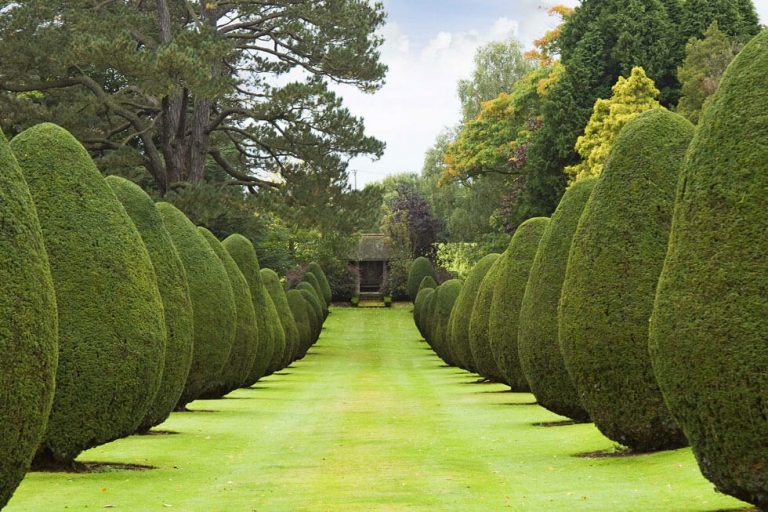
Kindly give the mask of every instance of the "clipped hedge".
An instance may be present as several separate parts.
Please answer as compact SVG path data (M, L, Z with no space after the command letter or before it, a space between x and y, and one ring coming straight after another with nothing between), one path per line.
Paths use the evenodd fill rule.
M280 339L276 327L280 322L275 307L263 283L260 271L259 261L254 247L250 240L239 234L233 234L226 238L222 243L242 272L249 286L256 317L259 340L259 348L249 375L243 386L250 386L269 373L273 361L284 357L285 346L278 346Z
M0 507L5 505L24 476L44 433L53 398L58 348L58 332L56 298L42 232L35 207L25 180L2 132L0 131L0 251L0 281L2 288L0 295L0 408L3 412L0 428Z
M435 289L434 306L432 315L433 329L433 348L437 355L448 365L455 366L454 358L450 350L448 334L449 334L449 323L452 311L458 297L462 288L462 282L456 278L445 282Z
M296 289L302 292L311 309L310 319L312 327L313 342L319 338L322 328L324 317L321 301L319 299L315 290L310 283L305 281L300 283L296 287Z
M414 309L413 311L414 321L422 337L431 345L431 340L427 339L427 332L424 323L423 307L425 298L432 292L434 292L434 287L425 287L420 290L414 303Z
M249 286L243 274L234 260L218 239L207 229L203 227L197 227L224 266L232 289L236 312L235 334L228 360L221 373L218 382L211 384L203 393L203 398L220 398L244 385L249 377L259 349L259 334L257 328L256 316Z
M431 276L425 276L422 280L418 288L417 295L418 297L418 291L421 291L422 289L429 288L436 289L439 285L435 279Z
M307 266L307 271L314 275L320 285L325 303L329 306L331 305L332 297L332 289L325 273L320 265L316 262L312 262Z
M425 277L430 276L437 283L437 275L431 262L426 257L418 257L413 261L409 270L407 284L407 288L410 299L414 302L418 293L419 287L422 281Z
M137 185L121 177L109 176L106 181L133 221L147 249L153 264L159 291L163 304L167 342L161 384L153 401L139 427L139 431L145 432L166 420L177 404L184 388L192 361L194 337L193 309L184 265L167 229L150 196Z
M311 314L311 307L304 298L304 294L299 290L293 289L286 292L286 298L296 323L299 334L300 345L295 358L299 359L303 358L314 342L313 337Z
M686 440L667 409L653 373L648 350L648 326L659 276L666 253L673 207L673 200L681 163L693 135L693 126L685 119L664 109L656 109L641 114L626 125L617 138L582 215L572 245L562 291L559 315L559 340L566 365L586 409L597 427L609 438L638 451L651 451L685 446Z
M433 289L433 293L427 294L424 299L421 316L425 334L425 338L431 347L433 346L436 332L436 320L435 322L436 308L437 304L435 291Z
M233 291L225 267L198 229L180 210L168 203L160 202L155 205L161 216L185 267L193 310L194 336L194 345L192 361L184 389L177 405L177 409L184 409L187 404L201 397L210 385L217 383L223 370L229 359L236 332L237 313Z
M315 275L310 272L305 272L300 281L311 285L319 302L321 306L322 310L323 319L327 318L328 312L328 308L329 304L325 300L323 296L323 291L321 286Z
M578 422L589 422L589 415L582 405L576 389L565 366L558 339L558 307L572 240L582 213L596 182L597 177L590 177L576 182L567 190L552 217L550 224L544 233L530 271L530 275L521 305L518 338L518 346L521 368L528 383L539 404L553 412L570 418Z
M768 187L766 128L768 105L764 86L768 63L768 31L764 31L749 42L728 69L707 110L703 115L685 161L675 209L668 252L659 283L650 330L650 348L655 373L670 409L688 437L703 474L714 483L719 491L768 509L768 426L765 403L768 386L768 315L766 309L766 278L768 271L766 244L768 217L765 194Z
M486 256L479 261L469 273L453 308L448 325L448 348L456 366L472 372L476 370L470 347L469 328L474 305L482 280L500 255L494 253Z
M19 163L36 206L48 255L58 306L59 334L59 359L54 400L42 446L37 458L37 464L68 464L84 450L134 433L151 405L161 383L166 337L162 303L150 257L135 226L101 175L85 149L67 131L53 124L42 124L24 131L11 142L11 148Z
M506 379L495 358L490 343L489 333L490 321L490 313L495 286L499 278L502 258L495 261L482 280L473 307L469 325L469 335L470 349L477 373L489 380L504 383Z
M285 336L285 349L280 365L281 369L287 367L294 361L300 345L299 332L287 301L286 294L279 277L272 269L261 269L261 273L262 281L270 296L277 311Z
M490 315L488 336L492 350L498 366L503 376L503 381L510 386L513 391L529 391L530 389L520 367L518 344L518 335L520 316L520 308L527 284L532 264L542 236L550 222L548 218L539 217L530 219L519 226L512 239L508 248L502 256L494 289Z

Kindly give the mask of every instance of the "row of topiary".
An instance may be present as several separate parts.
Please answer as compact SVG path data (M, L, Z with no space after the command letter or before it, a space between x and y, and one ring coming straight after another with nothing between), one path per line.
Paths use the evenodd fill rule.
M260 267L252 242L236 234L221 242L209 231L195 225L180 211L168 203L156 203L138 186L120 177L103 178L84 148L67 131L46 123L25 131L9 142L0 134L0 369L0 508L6 503L32 462L41 467L70 466L81 451L138 432L146 432L197 398L219 398L238 388L248 386L302 358L319 337L327 312L331 292L321 268L311 264L298 288L285 292L276 273Z
M427 261L413 266L412 281L421 280L415 296L414 319L421 333L443 361L508 385L515 391L532 391L541 406L579 422L593 421L607 437L639 452L676 448L690 443L704 475L721 491L768 510L768 258L764 249L768 238L768 106L768 30L751 41L729 69L697 128L681 117L661 108L639 115L624 128L612 148L601 176L576 182L568 190L551 219L535 218L520 226L504 255L491 255L480 261L463 284L454 280L438 285Z

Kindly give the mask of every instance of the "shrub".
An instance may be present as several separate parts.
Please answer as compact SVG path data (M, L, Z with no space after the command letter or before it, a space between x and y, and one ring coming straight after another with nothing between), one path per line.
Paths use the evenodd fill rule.
M501 259L497 259L482 279L473 307L469 325L469 335L470 349L477 373L487 379L498 382L506 382L506 378L496 362L490 343L489 335L490 313L495 285L498 280Z
M315 262L311 262L307 268L307 272L312 273L319 283L325 303L330 306L332 299L332 291L328 280L325 273L320 265Z
M260 269L262 280L276 308L285 336L285 349L280 368L284 368L290 365L294 361L299 348L299 332L287 301L286 293L281 283L278 275L272 269Z
M152 199L137 185L121 177L110 176L105 179L133 221L147 249L155 271L159 291L163 304L167 342L161 383L159 389L138 430L145 432L166 420L178 402L183 391L192 362L194 335L193 312L186 272L181 257L174 244Z
M305 298L308 302L312 310L313 315L310 317L316 319L312 322L313 328L313 335L314 341L319 337L322 327L324 316L321 301L318 297L315 289L308 282L304 281L297 285L296 289L306 292Z
M209 386L204 392L202 396L206 398L220 398L244 385L250 374L259 350L259 334L257 330L256 316L249 286L243 274L234 260L218 239L206 228L198 227L199 231L214 251L226 270L232 290L236 311L235 335L229 357L217 382Z
M425 298L427 297L429 293L434 292L434 288L430 287L426 287L419 291L415 303L413 313L416 326L423 338L427 341L427 336L424 327L424 322L423 307Z
M659 276L666 252L675 192L680 166L693 133L693 126L681 116L657 108L633 119L619 134L583 213L574 237L562 290L559 314L559 339L564 360L585 408L596 425L607 437L638 451L649 451L679 447L687 443L667 409L653 373L648 351L648 324Z
M530 275L521 305L518 344L521 368L528 383L539 404L555 413L568 417L578 422L589 422L589 416L582 405L575 387L566 369L558 340L558 306L572 239L582 213L597 178L587 177L574 183L566 192L552 218L549 226L544 233L530 271Z
M323 292L319 282L313 273L306 271L302 277L301 282L307 283L311 285L319 302L321 306L322 314L322 318L325 319L328 314L328 304L323 297Z
M434 319L437 302L436 301L436 293L427 294L427 295L424 299L421 315L421 319L425 334L425 339L434 350L433 343L434 345L435 324Z
M313 342L313 336L310 315L310 305L305 301L303 293L299 290L293 289L286 292L286 298L296 323L299 334L300 344L296 359L300 359L304 357L311 346Z
M6 504L27 470L43 435L53 399L58 347L58 331L56 301L52 278L39 220L27 184L2 132L0 132L0 219L0 277L2 292L0 296L0 407L4 413L0 423L0 509Z
M246 238L239 234L232 234L223 241L223 246L227 250L242 272L249 286L256 317L260 348L255 358L253 366L244 386L250 386L269 373L271 364L275 360L283 360L285 346L279 346L280 338L277 327L280 323L276 309L263 283L258 258L253 244Z
M439 285L437 281L431 276L425 276L419 285L418 291L421 291L422 289L427 288L431 288L436 289ZM417 297L418 293L417 291Z
M385 308L391 308L393 303L392 298L391 296L385 296L383 300Z
M156 204L156 208L162 218L185 267L193 310L194 340L192 361L184 389L177 405L177 409L182 409L189 403L197 399L212 385L218 383L222 372L229 359L236 332L236 306L231 285L224 266L206 240L196 227L180 210L168 203L161 202Z
M480 260L470 272L463 286L454 306L447 329L448 349L456 365L468 371L476 371L471 351L469 335L469 328L473 307L483 278L500 255L494 253L486 256Z
M433 341L432 346L438 356L448 365L455 366L454 359L450 351L448 335L449 323L452 311L455 303L462 289L462 282L458 280L454 279L445 282L436 289L434 300L435 303L432 315L433 331Z
M432 277L433 280L437 281L437 276L431 262L426 257L419 257L412 261L408 274L407 285L408 294L411 300L414 301L418 293L419 286L424 278L428 276Z
M49 259L58 308L59 348L55 396L41 450L38 455L37 463L69 463L83 450L134 433L148 410L160 385L166 339L162 305L151 260L136 228L84 149L68 132L53 124L42 124L29 129L17 136L11 143L35 203Z
M684 164L675 207L667 256L660 279L650 330L650 348L655 373L668 405L690 441L703 474L715 484L718 490L766 509L768 505L768 456L765 399L768 388L768 321L765 286L768 267L765 248L768 219L764 192L768 189L766 130L768 106L763 85L768 63L768 31L764 31L749 42L729 68L702 118Z
M505 382L515 391L529 391L529 387L520 367L517 338L519 325L521 303L528 280L531 266L541 238L549 223L549 218L538 217L530 219L519 226L512 239L508 248L501 257L497 280L495 284L489 320L489 339L493 353Z
M356 295L351 298L350 303L352 307L358 307L360 302L360 297L357 295Z

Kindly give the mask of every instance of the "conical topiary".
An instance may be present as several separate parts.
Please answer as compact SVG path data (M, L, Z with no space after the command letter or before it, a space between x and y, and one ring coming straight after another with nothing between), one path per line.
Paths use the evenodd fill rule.
M663 109L657 109L641 114L626 125L615 141L601 177L597 182L582 215L571 246L568 265L562 289L559 316L559 341L566 365L584 406L597 427L609 438L638 451L650 451L680 447L686 444L685 438L669 413L655 379L648 352L648 325L659 276L666 253L674 200L680 167L693 134L693 126L682 117Z
M281 369L290 365L294 360L299 348L299 333L287 300L285 292L278 275L272 269L261 269L261 274L264 285L271 297L275 306L285 334L285 349L283 358L280 364Z
M312 309L310 317L313 335L313 342L319 338L322 329L324 316L321 303L313 287L308 282L302 282L297 285L296 289L304 293L304 297Z
M420 290L414 303L414 312L413 310L414 321L418 329L424 340L431 344L431 340L428 340L424 324L423 307L425 298L427 297L429 293L434 292L434 287L425 287Z
M286 298L296 323L299 334L300 343L298 351L296 355L296 359L300 359L304 357L311 346L313 342L313 337L311 321L310 319L311 307L304 298L304 294L299 290L293 289L286 292Z
M239 234L234 234L223 240L223 245L237 264L246 279L250 289L257 322L257 329L259 337L259 351L256 356L245 386L250 386L269 373L269 367L276 358L282 359L285 347L278 346L279 339L274 324L279 322L276 310L262 281L259 262L254 246L248 239Z
M490 322L490 313L496 283L499 278L501 259L497 259L483 278L473 305L472 313L470 317L469 332L470 349L477 373L489 380L499 382L505 382L505 377L497 363L490 344L489 332Z
M417 293L418 297L418 292L425 288L429 288L436 289L439 285L435 279L431 275L423 278L420 284Z
M217 383L212 384L203 392L202 397L207 398L220 398L244 385L249 376L260 348L255 311L253 305L250 288L243 274L234 260L218 239L207 229L203 227L197 228L214 251L226 270L233 293L236 310L236 326L234 339L227 363L225 364Z
M421 319L425 334L425 339L432 348L434 346L436 326L435 318L437 302L436 299L436 294L433 290L433 293L427 294L424 300L422 308Z
M44 433L53 398L58 348L58 333L56 299L42 232L34 204L25 180L2 132L0 132L0 241L0 341L0 408L4 412L0 424L0 509L5 505L25 474Z
M302 282L305 282L311 285L315 292L315 294L321 306L322 316L324 320L328 316L328 304L325 300L323 294L322 288L319 282L313 273L308 271L304 273L301 279Z
M432 277L433 280L437 281L437 276L434 268L431 262L426 257L417 257L412 263L409 272L407 284L408 293L412 301L414 301L418 293L419 286L424 278L428 276Z
M217 383L228 360L235 339L237 317L236 306L231 284L223 264L203 236L185 214L169 203L159 202L156 207L169 233L185 267L193 310L194 338L192 362L184 389L177 405L177 409L184 409L187 404L199 398L213 384Z
M749 42L728 69L710 105L703 114L684 164L673 218L668 251L658 287L650 330L650 348L655 374L672 413L688 437L703 474L714 483L719 491L757 505L763 510L768 509L768 425L765 402L768 389L768 313L766 309L766 279L768 268L765 245L768 222L765 193L768 188L768 100L764 83L768 66L768 31L764 31Z
M470 347L469 328L474 305L482 280L500 255L494 253L484 257L475 265L468 275L454 306L450 317L447 334L449 349L456 365L466 370L474 372L476 370Z
M152 261L163 306L167 339L162 377L160 387L139 428L143 433L166 420L178 402L185 385L192 361L194 336L193 311L185 269L180 256L151 198L137 185L121 177L110 176L105 179L132 220L140 234Z
M333 297L331 288L326 275L322 268L319 264L315 262L311 262L307 267L307 271L313 274L319 283L321 288L324 300L327 305L330 306Z
M575 387L565 366L558 339L558 307L572 240L582 213L591 193L597 178L587 177L574 183L565 193L542 238L530 271L530 275L521 306L518 345L521 369L539 404L555 413L568 417L578 422L589 422L589 415L583 407Z
M524 392L530 389L520 367L517 336L519 327L521 303L528 280L531 266L543 234L549 224L549 218L538 217L530 219L519 226L512 239L508 248L502 256L494 291L489 321L489 341L498 365L507 384L515 391Z
M162 304L153 267L145 246L133 223L101 175L85 149L65 130L52 124L42 124L24 131L11 142L11 148L19 163L36 206L49 259L58 307L59 335L59 359L54 400L42 446L37 455L37 464L69 464L81 451L134 433L153 402L161 381L166 338Z
M454 306L462 288L462 282L456 278L445 282L435 289L434 306L431 320L432 324L433 338L432 345L437 355L448 365L455 366L454 359L450 351L448 334L450 317Z

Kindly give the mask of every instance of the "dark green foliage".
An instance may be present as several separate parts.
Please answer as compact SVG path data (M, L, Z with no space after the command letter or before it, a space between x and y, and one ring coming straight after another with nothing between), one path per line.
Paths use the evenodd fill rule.
M434 287L424 287L419 292L414 303L414 309L413 311L414 321L422 337L429 342L431 340L427 340L427 333L424 326L424 320L423 309L424 301L428 295L434 291Z
M717 22L720 30L731 36L744 41L757 34L760 30L758 18L752 0L685 0L681 28L685 43L692 37L700 38L713 22Z
M518 347L518 334L521 304L530 273L530 269L536 254L540 240L549 224L549 218L538 217L528 220L520 225L513 237L508 248L501 256L491 304L488 335L492 351L505 382L515 391L529 391L529 387L520 367Z
M151 405L161 382L166 336L162 305L151 260L135 226L83 148L68 132L53 124L42 124L25 131L12 141L11 148L18 160L36 206L50 263L58 307L59 335L59 362L56 379L56 391L39 461L68 463L85 449L134 433Z
M438 284L434 277L430 275L424 277L421 282L418 289L420 291L425 288L432 288L434 289L438 287ZM417 295L418 297L418 291Z
M319 282L312 272L306 271L303 276L301 280L311 285L314 290L318 300L322 308L323 318L326 318L328 313L328 303L325 301L322 288Z
M487 379L500 382L505 382L506 378L497 363L492 350L489 337L490 312L493 301L495 285L498 280L501 269L501 259L497 259L483 278L474 303L469 326L469 341L473 360L475 364L477 373Z
M474 303L484 277L499 256L495 253L488 255L481 259L469 273L453 308L450 318L447 335L449 350L455 364L461 368L472 372L476 371L470 345L469 330Z
M206 228L198 227L199 231L214 251L226 270L232 290L236 309L236 327L234 339L228 360L224 367L218 381L207 387L202 396L206 398L220 398L228 393L241 387L248 379L260 348L259 334L257 328L256 316L249 286L243 274L232 257L217 238Z
M272 269L261 269L261 273L262 281L270 296L277 311L285 336L285 348L282 360L280 366L281 369L290 365L295 358L298 351L300 342L298 329L286 298L286 294L278 276Z
M259 262L256 252L251 242L243 236L238 234L232 234L223 241L224 247L230 254L242 272L249 286L256 317L260 348L256 356L245 386L250 386L267 374L273 361L283 359L285 348L278 345L280 338L277 327L280 323L275 307L262 281Z
M145 431L165 421L177 404L185 385L192 361L194 336L193 312L186 272L180 256L151 198L137 185L120 177L110 176L105 179L133 221L147 249L155 271L158 287L163 303L167 339L164 365L160 387L153 402L140 425L140 430Z
M460 293L462 288L462 281L455 279L446 281L435 290L434 299L434 304L431 317L432 327L432 347L439 357L448 365L455 366L454 358L450 349L449 340L449 323L453 308Z
M648 352L648 324L658 280L666 253L676 186L681 163L693 134L693 126L685 119L664 109L655 109L642 114L630 122L617 137L604 169L585 208L574 236L562 290L559 314L559 340L566 366L585 408L596 425L607 437L638 451L650 451L679 447L686 444L685 438L667 410L653 373Z
M27 184L2 132L0 132L0 219L0 282L3 288L0 297L0 405L3 415L0 425L0 509L6 504L27 470L44 433L53 398L58 348L58 332L56 300L48 259L38 218Z
M313 323L313 335L316 340L319 336L324 318L324 313L321 301L317 295L316 291L309 282L303 281L298 284L295 288L306 293L305 298L311 307L316 319Z
M299 290L294 289L286 292L286 298L297 326L300 342L298 351L296 355L296 359L302 359L313 343L312 321L310 318L310 312L311 306L305 301L303 293Z
M703 473L722 491L763 508L768 508L768 424L765 420L765 399L768 388L768 320L765 285L768 267L765 244L768 215L765 198L768 187L766 131L768 104L763 86L768 68L768 31L764 31L746 46L726 73L710 106L704 113L683 168L672 225L669 249L659 283L650 329L650 350L656 377L673 414L688 437Z
M237 328L237 316L235 299L226 269L197 227L179 210L169 203L160 202L155 205L161 216L185 267L193 311L194 333L194 346L192 362L183 393L176 407L181 409L192 401L197 399L212 385L218 383L222 372L229 359Z
M434 293L429 294L424 298L424 302L422 307L421 320L425 334L425 339L434 350L435 321L434 320L437 303L436 298L436 293Z
M409 271L407 285L408 294L412 301L415 301L420 285L425 277L429 276L437 283L437 275L431 262L426 257L417 257L411 264Z
M322 268L319 264L315 262L311 262L307 268L307 272L313 274L319 283L322 291L322 295L326 304L330 306L332 299L332 291L329 283L325 273Z
M571 186L566 192L541 239L532 267L521 306L518 342L521 369L532 391L540 405L556 413L581 422L589 421L589 415L584 409L565 366L558 341L558 306L572 240L582 213L597 179L593 177L580 180Z

